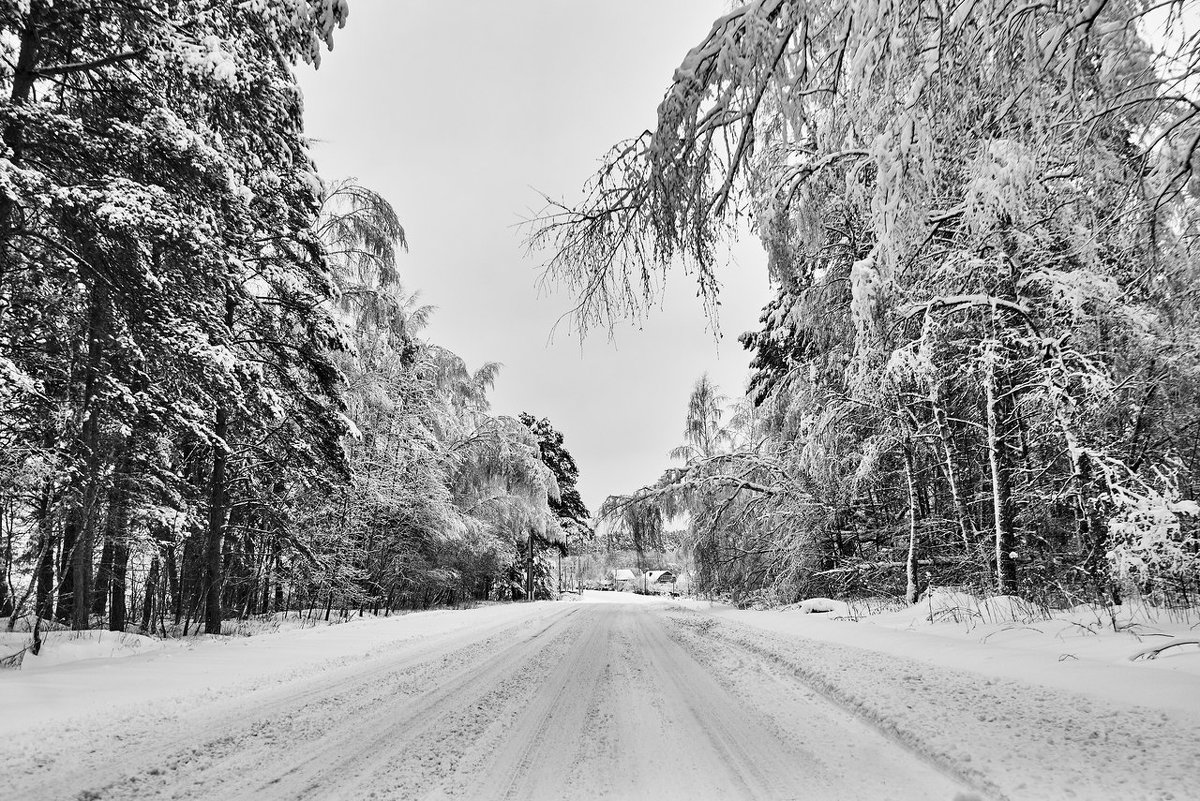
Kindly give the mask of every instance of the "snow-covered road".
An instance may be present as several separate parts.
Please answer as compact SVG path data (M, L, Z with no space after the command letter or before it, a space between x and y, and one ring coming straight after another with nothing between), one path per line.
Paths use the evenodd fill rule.
M504 798L867 799L1123 799L1193 799L1200 780L1200 675L1188 668L1194 655L1180 653L1173 664L1129 663L1119 649L1142 648L1150 634L1048 638L1055 652L996 645L997 635L1023 636L1031 626L1010 624L975 640L877 626L784 611L740 611L696 601L668 602L617 593L587 593L586 601L488 605L468 610L439 610L311 628L292 617L275 634L162 641L119 635L57 632L44 654L0 675L0 799L329 799Z
M5 739L0 796L17 799L244 798L248 799L589 798L947 799L968 788L948 771L884 735L753 650L705 634L709 617L661 604L558 603L461 613L455 630L405 638L323 669L266 680L204 700L164 697L125 717L104 710L54 727L62 733Z

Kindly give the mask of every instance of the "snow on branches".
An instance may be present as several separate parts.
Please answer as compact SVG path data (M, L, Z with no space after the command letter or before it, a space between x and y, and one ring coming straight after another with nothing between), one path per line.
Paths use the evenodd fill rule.
M721 17L674 73L652 130L611 150L579 204L554 203L531 226L531 245L550 249L544 280L564 284L577 296L576 321L582 330L646 312L677 263L695 275L700 295L712 303L718 288L719 245L746 218L762 240L780 297L764 314L764 329L743 340L756 351L755 402L778 411L775 444L787 462L825 483L835 560L850 549L845 519L903 514L910 551L953 540L990 572L1000 592L1016 589L1017 563L1073 561L1098 585L1106 579L1106 553L1149 553L1135 542L1180 543L1179 558L1193 550L1184 513L1196 462L1196 246L1200 217L1193 172L1200 142L1197 0L1157 4L1118 0L1060 4L915 0L754 0Z

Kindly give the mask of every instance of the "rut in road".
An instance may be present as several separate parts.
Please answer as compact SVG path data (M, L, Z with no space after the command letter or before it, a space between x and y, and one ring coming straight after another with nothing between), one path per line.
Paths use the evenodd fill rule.
M498 799L637 798L665 793L699 799L952 799L963 786L799 684L782 678L750 653L714 652L712 644L655 605L566 604L532 612L517 623L414 644L410 652L385 656L296 688L242 698L241 709L224 709L190 731L175 725L134 733L119 756L98 748L94 758L122 775L95 774L81 784L30 784L28 798L136 799L140 798L355 799L475 798ZM145 753L128 745L157 739L162 745Z

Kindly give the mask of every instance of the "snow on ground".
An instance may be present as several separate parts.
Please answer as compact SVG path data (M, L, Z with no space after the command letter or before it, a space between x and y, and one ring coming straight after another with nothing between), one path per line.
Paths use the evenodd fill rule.
M237 646L243 661L221 661L232 681L195 696L162 698L131 713L100 709L89 719L68 716L49 728L38 728L40 708L26 708L20 725L0 734L1 784L22 801L45 799L243 798L258 801L359 798L390 799L432 798L617 799L662 794L699 799L792 799L802 794L806 801L870 798L879 801L949 801L969 788L959 779L802 686L780 687L775 678L756 668L721 676L670 616L675 606L649 598L619 604L617 596L597 602L518 604L447 613L420 613L393 620L245 639ZM310 666L292 677L260 676L253 687L233 681L248 676L241 664L265 667L263 646L293 648L304 635ZM329 668L311 662L313 653L345 652L343 636L358 629L360 654ZM29 678L60 675L60 690L78 700L86 687L61 667L32 673ZM75 663L111 699L102 668L117 666L118 659ZM197 647L188 660L213 666L222 646ZM159 666L159 674L177 690L192 681L172 675L180 662ZM154 661L132 656L119 661L122 671ZM408 629L440 632L391 640ZM360 653L373 640L388 650Z
M36 657L27 651L21 656L23 671L35 671L68 663L96 659L114 659L159 651L168 646L162 640L137 634L92 630L78 632L64 631L46 632L43 636L48 638L47 646ZM0 633L0 660L25 649L30 643L30 635L22 632Z
M887 606L871 614L872 604L843 604L831 614L804 614L804 603L777 610L743 610L702 601L684 601L686 605L719 617L782 634L859 647L927 663L1084 694L1117 702L1200 716L1200 647L1183 646L1166 650L1155 659L1130 661L1136 654L1175 640L1195 639L1200 632L1200 612L1185 613L1153 609L1136 602L1117 612L1115 622L1104 611L1089 606L1053 613L1052 617L1016 598L981 600L960 593L939 590L912 607Z
M817 798L923 797L911 787L886 795L867 790L874 772L923 763L969 793L997 799L1185 799L1200 785L1200 647L1171 648L1154 660L1130 661L1131 656L1175 638L1194 638L1200 628L1190 616L1145 608L1125 608L1114 618L1086 607L1046 615L1013 598L985 601L941 591L913 607L814 600L781 610L751 611L698 601L590 591L565 602L489 605L469 610L439 610L312 629L278 621L257 636L160 641L126 634L53 632L43 653L19 671L0 671L0 760L39 788L54 764L136 777L114 797L150 797L167 782L148 763L165 760L183 787L205 787L237 749L247 748L246 768L260 778L276 768L265 749L276 740L308 762L281 789L306 776L321 786L385 787L387 781L441 781L449 797L489 797L469 772L501 770L504 786L539 790L531 798L562 796L556 778L571 777L574 796L588 798L615 773L668 777L700 798L707 781L728 789L727 797L784 797L793 763L798 759L822 777ZM358 729L337 716L379 717L378 743L387 742L391 758L355 755ZM93 752L86 767L70 744L110 736L146 765ZM325 760L367 760L357 779ZM527 760L551 741L555 758L545 765ZM407 700L389 716L389 686ZM322 744L326 727L339 734L328 757ZM75 787L68 783L44 785L41 798ZM188 757L210 747L228 757ZM44 725L55 737L30 736ZM958 797L944 787L932 798ZM929 775L911 781L932 788Z
M575 596L588 603L629 604L645 604L649 605L660 604L669 599L659 595L644 595L631 592L614 591L584 590L580 596Z
M1200 650L1189 646L1168 650L1155 660L1130 662L1130 657L1172 638L1193 639L1197 628L1194 617L1145 608L1122 609L1114 620L1090 608L1069 609L1046 620L1009 598L983 602L954 594L942 594L915 606L859 616L805 613L801 603L785 610L745 610L699 601L685 601L676 607L697 613L691 624L710 646L729 645L733 670L740 650L750 650L915 748L962 774L994 796L1016 799L1194 799L1200 777L1196 746L1200 739Z
M198 702L246 692L265 683L280 684L409 646L430 637L470 629L497 627L528 614L518 605L490 605L471 610L439 610L377 618L353 618L337 626L310 626L293 617L276 631L251 637L213 637L205 635L167 641L100 631L80 632L48 631L40 657L26 654L21 670L0 670L0 742L32 724L101 715L112 709L135 708L157 699L190 698ZM2 634L0 656L25 646L30 635L18 633ZM554 607L552 602L540 602L533 607Z

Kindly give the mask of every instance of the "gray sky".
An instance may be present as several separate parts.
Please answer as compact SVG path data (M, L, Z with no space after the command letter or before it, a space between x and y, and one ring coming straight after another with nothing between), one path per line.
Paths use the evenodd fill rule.
M514 415L522 410L552 419L579 465L581 493L593 512L607 494L626 493L655 480L668 463L667 452L681 442L686 399L696 378L706 370L729 396L741 391L749 358L735 339L740 332L757 327L757 315L769 296L763 252L754 240L740 243L723 278L720 344L713 338L688 275L673 274L665 304L642 327L620 326L612 341L600 330L581 342L567 324L549 341L550 329L573 302L565 292L539 295L536 285L543 257L526 254L516 223L540 207L540 192L574 201L608 147L647 128L673 70L727 7L725 0L516 0L449 3L438 0L352 0L350 18L318 72L302 70L308 134L320 141L313 152L325 179L351 176L390 199L407 231L411 249L401 260L406 286L438 309L428 330L430 338L460 354L472 368L488 360L504 364L492 398L495 413Z

